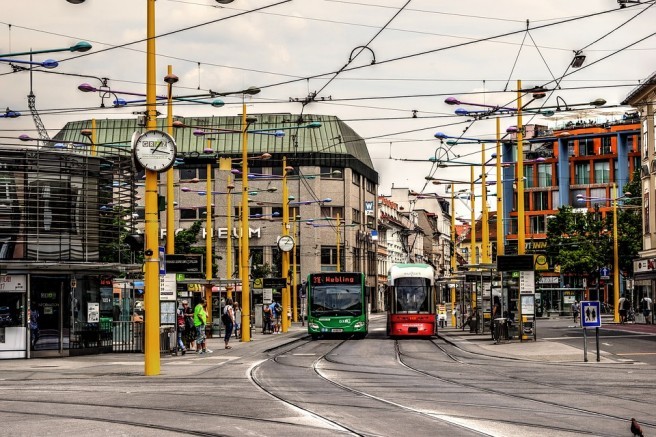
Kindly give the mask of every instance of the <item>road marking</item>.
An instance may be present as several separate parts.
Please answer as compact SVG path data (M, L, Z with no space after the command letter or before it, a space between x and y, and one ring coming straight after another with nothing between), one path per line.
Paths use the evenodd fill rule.
M643 355L656 355L656 352L645 352L641 353L618 353L614 355L622 356L626 356Z
M316 354L314 353L295 353L291 355L295 356L316 356Z

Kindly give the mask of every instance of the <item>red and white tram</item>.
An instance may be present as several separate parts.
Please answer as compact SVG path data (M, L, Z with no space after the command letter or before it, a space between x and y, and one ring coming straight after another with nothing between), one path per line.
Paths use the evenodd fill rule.
M388 274L387 307L387 335L394 337L412 336L417 337L428 337L436 334L436 300L434 270L430 265L414 263L415 264L396 264L391 267Z

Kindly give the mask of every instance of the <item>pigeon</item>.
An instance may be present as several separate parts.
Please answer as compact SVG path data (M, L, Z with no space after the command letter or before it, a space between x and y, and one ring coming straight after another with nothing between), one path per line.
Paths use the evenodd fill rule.
M643 433L641 427L635 419L636 418L631 418L631 424L630 429L634 437L636 436L643 437Z

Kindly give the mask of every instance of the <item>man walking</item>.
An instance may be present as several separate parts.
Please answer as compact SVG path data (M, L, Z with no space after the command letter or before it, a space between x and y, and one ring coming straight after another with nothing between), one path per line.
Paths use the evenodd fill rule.
M205 298L201 298L200 302L196 306L194 310L194 325L196 329L196 348L197 354L201 355L206 353L210 353L214 351L207 350L205 341L206 341L205 333L207 320L207 316L206 307L207 303Z

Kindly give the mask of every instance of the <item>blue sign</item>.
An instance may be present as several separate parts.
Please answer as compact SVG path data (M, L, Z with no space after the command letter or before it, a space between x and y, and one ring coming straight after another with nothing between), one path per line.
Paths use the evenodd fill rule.
M610 277L610 269L607 267L602 267L599 272L600 274L600 279L609 279Z
M581 301L580 306L580 315L581 327L585 328L592 327L596 328L601 327L600 301Z
M165 275L166 273L166 265L165 248L161 246L159 246L159 274L161 275Z

